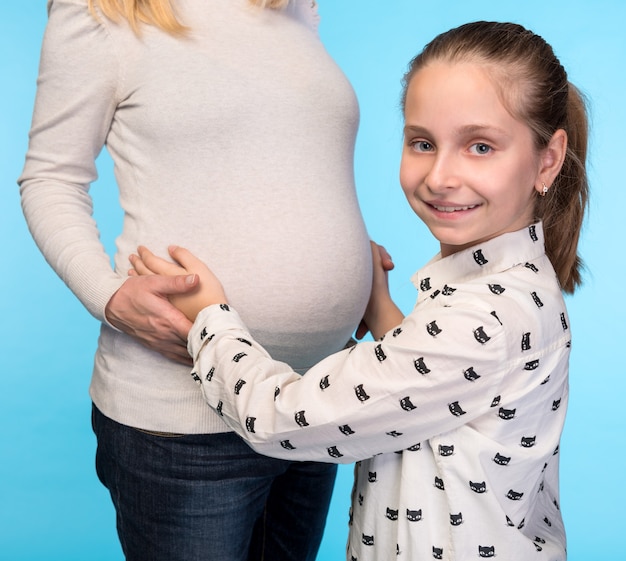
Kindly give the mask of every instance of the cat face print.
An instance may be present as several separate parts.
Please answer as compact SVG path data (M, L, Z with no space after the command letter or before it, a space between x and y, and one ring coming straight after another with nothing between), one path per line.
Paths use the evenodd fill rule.
M463 520L462 513L457 513L459 514L450 514L450 522L452 526L458 526L462 524Z
M388 519L393 521L398 520L398 510L396 509L394 510L388 507L386 509L386 516Z
M507 457L502 455L498 453L497 452L493 459L493 461L497 464L501 466L505 466L509 464L511 457Z
M414 366L417 371L418 372L423 375L425 375L431 372L431 371L427 366L424 361L424 357L421 357L415 360L414 361Z
M472 491L478 494L481 494L486 492L486 483L485 481L481 482L477 482L469 481L469 486Z
M411 522L417 522L422 520L422 509L414 510L413 510L407 508L406 512L407 520Z
M439 455L443 457L453 456L454 452L454 445L439 445L438 447Z

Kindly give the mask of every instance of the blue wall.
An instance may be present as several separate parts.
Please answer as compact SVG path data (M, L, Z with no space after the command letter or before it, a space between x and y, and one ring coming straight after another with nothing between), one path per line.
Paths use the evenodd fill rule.
M326 46L352 81L360 101L362 118L356 153L356 170L359 195L371 236L389 249L397 265L390 282L398 303L407 312L416 297L408 277L438 250L433 240L406 205L397 180L402 124L398 106L400 80L408 61L433 35L464 22L481 19L517 21L544 36L554 47L573 80L591 99L592 126L590 161L592 192L591 210L581 243L588 270L585 286L569 302L573 336L570 409L562 446L562 507L568 532L570 561L617 559L624 555L621 537L626 488L623 482L625 454L623 393L626 389L626 372L622 360L624 306L619 280L626 275L619 242L626 197L618 167L623 157L622 132L626 124L624 103L626 46L626 4L619 0L496 1L424 3L413 0L320 0L321 34ZM0 119L0 237L5 243L0 288L0 357L0 558L10 560L117 561L122 559L114 528L114 514L105 490L98 484L93 468L94 440L89 425L90 404L87 391L98 327L48 267L31 240L21 214L15 180L21 171L34 95L40 42L46 18L45 0L4 3L0 11L0 64L2 112ZM343 560L352 466L342 467L320 561ZM120 221L109 161L103 156L101 178L92 188L106 246L111 249Z

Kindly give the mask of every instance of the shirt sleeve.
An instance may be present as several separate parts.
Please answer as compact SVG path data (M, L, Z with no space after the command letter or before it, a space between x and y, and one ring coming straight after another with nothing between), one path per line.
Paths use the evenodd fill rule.
M440 307L422 314L412 314L396 329L377 342L364 342L327 358L313 367L303 376L296 375L286 364L274 361L249 335L235 311L225 306L211 306L199 315L190 334L189 349L195 361L193 376L201 386L208 404L220 414L228 425L260 453L281 458L346 463L409 448L427 439L471 422L491 409L510 366L506 356L506 338L497 317L481 308L462 310Z
M51 266L93 315L104 321L104 306L125 279L114 273L109 258L100 242L98 228L92 216L93 206L88 187L97 177L95 161L105 142L116 107L116 85L119 70L114 48L104 26L89 13L86 1L56 0L49 3L49 18L43 41L36 98L25 166L19 180L22 208L34 240Z

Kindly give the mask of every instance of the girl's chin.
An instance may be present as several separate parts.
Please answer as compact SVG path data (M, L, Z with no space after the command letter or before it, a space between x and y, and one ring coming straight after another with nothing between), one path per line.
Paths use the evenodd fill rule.
M435 226L430 226L429 228L434 237L443 245L468 247L474 243L479 243L481 240L469 235L462 235L458 232L450 232L449 229Z
M474 241L470 243L459 245L440 243L441 253L442 257L446 257L453 254L457 253L475 245Z
M444 236L446 235L438 236L434 231L433 234L438 240L440 244L442 256L447 256L462 251L485 241L489 239L489 237L468 239L467 237L461 238L457 236Z

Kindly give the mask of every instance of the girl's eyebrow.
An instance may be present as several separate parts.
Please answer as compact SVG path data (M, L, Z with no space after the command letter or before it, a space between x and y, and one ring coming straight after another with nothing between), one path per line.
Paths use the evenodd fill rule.
M425 128L420 126L412 125L405 125L404 130L405 135L410 133L411 134L421 136L428 136L430 135L429 130Z
M502 135L508 135L507 131L501 128L490 125L473 124L471 125L466 125L460 128L458 131L459 134L470 135L490 132L495 133Z
M469 125L464 125L455 131L458 136L465 136L490 132L508 136L508 134L506 130L490 125L473 124ZM405 125L403 133L408 134L428 136L432 134L427 128L417 125Z

